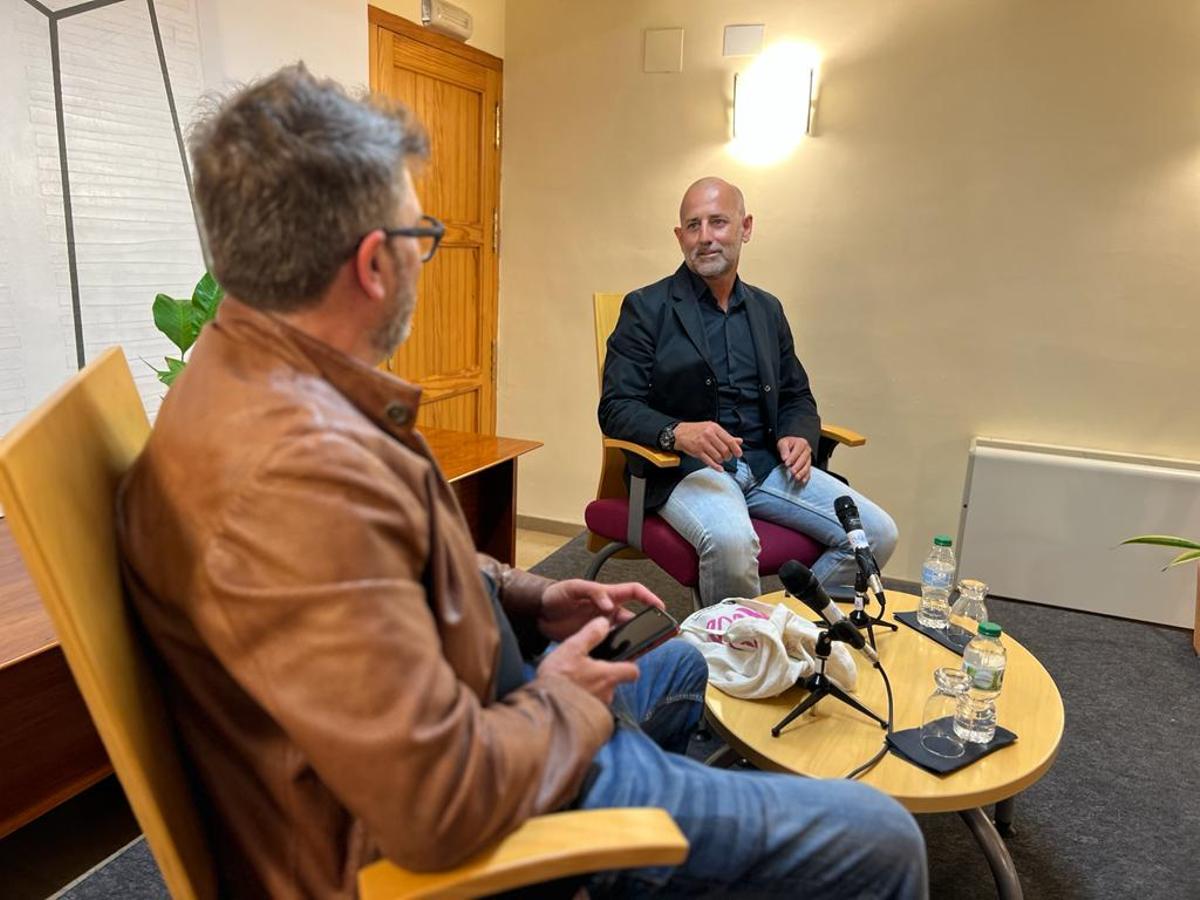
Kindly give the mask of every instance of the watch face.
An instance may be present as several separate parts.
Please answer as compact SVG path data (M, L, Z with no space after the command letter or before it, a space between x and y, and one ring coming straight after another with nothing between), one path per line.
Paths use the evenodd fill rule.
M667 451L673 449L674 441L674 431L672 427L667 426L659 433L658 442L660 449Z

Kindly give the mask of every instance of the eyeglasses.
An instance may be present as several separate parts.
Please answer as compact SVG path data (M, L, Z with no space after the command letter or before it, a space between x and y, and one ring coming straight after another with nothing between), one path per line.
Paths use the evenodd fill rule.
M382 229L387 237L412 237L418 239L421 254L420 259L422 263L430 260L436 251L445 233L445 226L441 221L429 215L423 215L420 220L422 224L410 227L400 228Z

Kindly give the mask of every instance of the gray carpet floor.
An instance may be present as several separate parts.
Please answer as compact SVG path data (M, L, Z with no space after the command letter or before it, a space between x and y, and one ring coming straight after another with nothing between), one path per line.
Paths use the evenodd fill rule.
M1049 774L1017 798L1015 834L1007 841L1028 899L1133 898L1140 900L1200 900L1200 661L1192 652L1187 632L990 597L989 613L1038 657L1059 685L1066 711L1066 728L1059 756ZM964 823L956 814L918 816L928 846L932 897L959 900L996 897L988 866ZM167 895L143 840L65 892L69 900L117 897L156 900ZM679 619L691 611L688 594L649 562L612 560L603 569L601 581L638 580L657 592ZM533 569L553 578L581 577L589 558L581 535ZM772 580L764 583L764 591L778 587Z
M1200 900L1200 674L1200 660L1193 653L1188 632L1019 602L988 598L989 615L1032 652L1054 677L1064 701L1066 725L1058 760L1044 778L1017 798L1015 832L1007 842L1028 899L1133 898L1140 900ZM959 900L996 897L990 871L965 823L955 814L917 816L927 841L932 897ZM649 561L611 560L601 572L602 582L639 580L660 595L673 615L681 619L691 611L689 594ZM580 577L590 557L581 535L533 569L552 578ZM763 592L780 588L776 579L766 579Z

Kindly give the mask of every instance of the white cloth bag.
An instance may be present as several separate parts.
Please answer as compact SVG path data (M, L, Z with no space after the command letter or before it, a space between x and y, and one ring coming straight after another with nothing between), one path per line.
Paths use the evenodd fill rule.
M772 697L786 690L816 670L815 646L819 631L818 627L783 604L770 604L748 599L730 598L691 614L680 626L680 636L699 649L707 661L710 683L732 696L745 699ZM844 644L834 641L825 674L840 687L851 692L855 690L857 678L856 664Z

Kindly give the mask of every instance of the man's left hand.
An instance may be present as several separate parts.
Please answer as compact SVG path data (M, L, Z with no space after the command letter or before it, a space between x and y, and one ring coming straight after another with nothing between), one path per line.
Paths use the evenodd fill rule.
M805 438L794 436L786 436L778 439L777 446L782 461L793 477L802 485L806 484L810 477L812 465L812 450L808 442Z
M662 600L643 585L637 583L605 584L579 579L570 579L554 583L545 590L537 623L540 632L552 640L561 641L571 636L595 617L604 616L615 626L632 618L635 613L625 605L633 601L664 609Z

